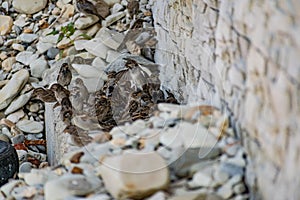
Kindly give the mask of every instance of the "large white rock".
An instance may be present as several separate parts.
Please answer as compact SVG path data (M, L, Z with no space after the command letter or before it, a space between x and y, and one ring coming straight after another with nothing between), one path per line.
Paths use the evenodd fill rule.
M93 15L91 15L87 16L78 18L75 22L75 27L80 30L85 29L93 25L99 21L99 18L97 16Z
M166 188L169 182L169 174L168 167L163 159L160 155L155 152L144 153L134 152L128 152L121 155L110 157L105 158L102 163L101 170L101 175L104 181L106 187L113 197L117 199L126 199L128 198L141 199L154 193L159 190Z
M121 33L111 30L105 27L102 27L98 32L95 37L97 38L101 38L103 43L104 44L108 47L113 49L116 50L117 50L119 46L120 46L123 41L125 36Z
M7 107L10 103L23 87L26 83L28 81L29 75L28 71L24 69L21 69L21 70L15 73L9 81L0 91L0 110L1 110Z
M38 55L36 54L32 54L34 53L29 51L26 51L18 53L16 57L16 61L17 61L25 65L28 65L34 61L38 58Z
M35 13L45 8L47 4L48 1L46 0L13 0L13 6L16 11L20 13L31 14Z
M100 190L102 186L102 182L99 178L95 176L91 177L86 177L82 175L76 174L65 174L65 175L47 182L44 187L45 193L45 200L59 200L66 199L70 198L74 196L84 196L89 194L97 190Z
M101 38L95 38L85 43L84 48L90 53L101 58L106 59L107 51L110 49L105 45L104 45Z
M0 15L0 35L5 35L10 32L13 24L13 20L10 16L6 16Z

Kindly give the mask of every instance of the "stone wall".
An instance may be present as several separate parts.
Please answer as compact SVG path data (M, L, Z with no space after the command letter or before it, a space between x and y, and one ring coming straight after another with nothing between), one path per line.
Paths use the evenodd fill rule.
M227 110L231 113L238 134L247 150L250 157L247 180L251 189L253 199L300 199L300 178L298 170L300 166L300 78L300 11L300 1L294 0L279 1L261 0L257 1L251 0L160 0L151 2L157 34L158 42L155 60L162 65L160 78L164 86L177 91L177 97L183 102L194 104L209 103Z

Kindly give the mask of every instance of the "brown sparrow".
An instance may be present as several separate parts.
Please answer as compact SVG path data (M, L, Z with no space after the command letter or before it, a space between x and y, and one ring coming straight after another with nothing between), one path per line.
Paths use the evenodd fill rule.
M69 97L70 95L70 91L66 89L61 85L57 83L55 83L51 85L50 90L54 92L55 96L56 99L58 103L61 103L62 99L66 97Z
M80 95L81 95L84 102L85 103L87 103L89 97L89 93L87 88L84 83L82 79L78 78L76 78L75 81L75 86L79 88Z
M80 128L75 126L76 125L70 125L66 127L63 132L66 133L70 134L71 140L74 145L79 146L84 146L91 142L94 139L88 135L88 131L86 131Z
M61 66L57 79L57 83L63 86L68 86L70 84L72 77L72 75L69 64L67 63L63 63Z
M78 11L86 15L95 15L99 17L99 19L103 19L107 16L109 15L109 8L108 4L107 4L102 0L96 2L96 4L93 4L91 1L87 0L76 0L76 7Z
M32 92L31 98L40 100L44 102L51 103L51 102L55 102L57 101L55 95L53 91L49 89L45 89L40 87L41 88L38 88L34 89L33 94Z
M128 3L127 7L130 17L133 18L135 14L137 14L139 10L139 1L135 0L130 0Z
M72 105L68 97L66 97L62 99L61 104L61 108L60 112L61 120L67 124L70 124L73 116L73 110Z

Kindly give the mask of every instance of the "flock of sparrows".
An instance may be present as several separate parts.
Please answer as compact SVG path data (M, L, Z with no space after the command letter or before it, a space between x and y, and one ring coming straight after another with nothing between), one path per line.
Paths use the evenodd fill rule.
M75 5L78 11L86 15L94 15L98 16L100 20L102 20L109 15L109 5L103 0L76 0L75 3L76 1ZM127 6L128 12L131 18L133 18L135 14L137 14L139 10L139 1L135 0L130 0Z
M72 78L71 66L67 63L63 63L60 68L59 73L57 79L57 83L52 84L49 89L41 88L37 88L33 91L32 98L40 100L44 102L52 103L56 102L55 107L60 106L60 117L62 121L66 124L66 128L64 129L64 133L70 134L72 143L78 146L83 146L87 144L94 139L88 135L88 131L85 130L72 124L72 120L74 116L74 112L80 111L75 109L74 109L73 105L70 99L75 95L83 96L82 93L88 98L88 92L81 79L79 78L75 79L75 86L73 89L77 91L74 95L66 88L70 85ZM83 104L86 99L84 101L80 98L74 98L77 104ZM82 107L77 108L82 110Z

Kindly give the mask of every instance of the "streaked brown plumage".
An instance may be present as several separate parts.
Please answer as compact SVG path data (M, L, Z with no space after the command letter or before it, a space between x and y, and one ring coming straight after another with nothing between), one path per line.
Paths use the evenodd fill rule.
M93 139L93 138L89 136L87 131L84 131L84 130L80 128L75 126L76 125L68 125L64 130L63 132L69 134L70 134L71 140L74 145L79 146L84 146L91 142Z
M87 15L95 15L99 17L99 19L103 19L107 16L109 15L109 7L107 3L102 0L98 0L95 4L90 1L86 0L76 0L76 7L78 11Z
M56 99L58 103L61 103L62 99L66 97L69 97L70 95L70 91L66 89L61 85L57 83L53 83L55 84L51 85L50 90L54 92L55 96Z
M139 10L139 1L135 0L130 0L128 3L127 7L130 17L133 18L133 16L137 14Z
M66 97L62 99L61 103L61 107L60 114L61 120L67 124L70 124L73 116L73 110L72 105L68 97Z
M70 67L68 63L63 63L61 66L57 79L57 83L63 86L68 86L70 84L72 77L72 73Z
M52 90L48 89L46 89L39 87L41 88L35 88L31 96L31 98L40 100L44 102L50 103L55 102L57 101L55 95L55 94Z

